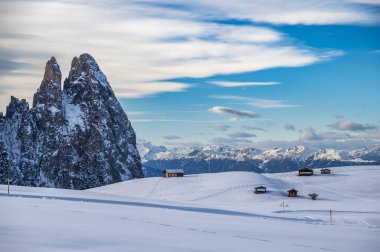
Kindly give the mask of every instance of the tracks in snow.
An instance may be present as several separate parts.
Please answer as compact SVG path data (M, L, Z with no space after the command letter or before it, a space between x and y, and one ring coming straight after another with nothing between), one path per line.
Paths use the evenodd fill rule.
M161 204L153 203L149 203L130 201L125 201L111 200L88 198L66 197L50 196L38 195L16 194L10 194L0 193L0 197L6 197L10 198L15 197L36 199L47 200L61 200L75 202L93 203L102 204L121 205L139 207L155 208L159 209L176 210L190 212L209 214L231 216L245 217L266 219L287 221L298 222L309 224L316 224L325 223L323 220L315 219L298 218L288 217L281 217L258 214L235 211L226 210L220 209L206 208L186 206L170 205Z

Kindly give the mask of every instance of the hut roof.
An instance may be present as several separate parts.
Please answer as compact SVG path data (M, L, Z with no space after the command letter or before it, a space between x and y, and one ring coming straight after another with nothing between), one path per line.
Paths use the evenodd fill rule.
M295 189L293 188L289 190L287 191L289 192L299 192Z
M167 172L170 173L184 173L184 170L182 169L167 169L163 170L163 173Z
M330 169L326 168L322 168L321 171L332 171Z
M299 169L299 171L304 172L310 172L313 170L306 167L303 168Z
M255 187L255 189L266 189L266 187L264 186L259 186Z

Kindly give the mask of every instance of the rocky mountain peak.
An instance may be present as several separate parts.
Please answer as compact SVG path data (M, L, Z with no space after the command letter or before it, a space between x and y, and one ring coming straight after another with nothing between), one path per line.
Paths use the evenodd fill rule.
M51 83L60 84L62 75L60 69L60 68L55 57L53 55L50 60L47 61L45 68L44 78L43 81L47 84Z
M94 58L90 54L85 53L78 57L74 57L72 61L70 72L68 77L65 81L63 90L64 92L74 104L85 101L105 101L109 99L109 97L116 99L116 98L104 74L103 74Z
M75 56L72 61L69 75L69 79L72 78L78 78L82 75L90 75L92 71L93 72L100 71L99 67L96 62L95 60L90 54L84 53L79 56L79 58Z
M60 108L61 98L61 80L62 76L59 65L58 65L57 61L54 56L49 60L48 60L45 67L45 71L43 79L39 88L34 96L33 103L33 108L40 104L47 105L56 105Z
M9 104L6 109L6 118L10 118L13 117L14 114L22 114L28 111L29 110L29 106L28 102L24 99L21 99L21 100L13 96L11 96L11 100Z
M34 96L32 110L26 101L12 97L5 118L0 117L0 136L4 136L5 147L10 158L14 172L13 183L19 185L56 187L78 189L84 189L139 177L143 177L140 156L136 148L136 135L123 109L115 96L105 76L92 56L87 53L73 59L69 76L65 80L64 87L61 91L61 72L56 60L53 56L46 64L44 76L40 86Z

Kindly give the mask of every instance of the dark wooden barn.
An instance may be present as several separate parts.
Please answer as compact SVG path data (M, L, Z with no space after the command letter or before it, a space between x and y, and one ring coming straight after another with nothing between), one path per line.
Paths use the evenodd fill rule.
M182 169L167 169L163 171L163 176L167 178L170 177L183 177L184 175L184 170Z
M326 168L324 168L320 170L321 174L331 174L331 170Z
M296 189L292 188L293 189L288 190L288 197L297 197L297 195L298 191Z
M306 167L299 169L299 172L298 176L312 176L313 174L313 170Z
M266 187L264 186L258 186L257 188L256 186L254 191L256 194L260 194L268 192L267 191Z

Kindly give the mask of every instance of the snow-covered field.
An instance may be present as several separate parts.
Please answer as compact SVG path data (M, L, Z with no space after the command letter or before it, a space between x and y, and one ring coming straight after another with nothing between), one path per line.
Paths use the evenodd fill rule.
M380 166L332 168L333 175L319 175L319 170L313 177L298 177L295 173L273 174L260 174L245 172L237 172L191 175L180 178L149 178L129 181L83 191L79 191L11 186L11 196L6 195L6 186L0 184L0 251L176 251L380 251ZM265 194L254 194L252 190L256 185L266 185L270 191ZM287 198L286 191L294 187L299 191L299 198ZM319 193L318 199L314 201L306 196L311 192ZM330 208L333 212L330 220Z

